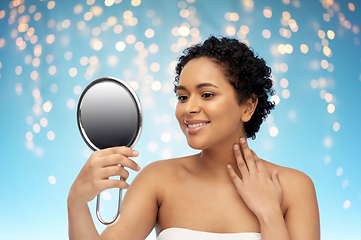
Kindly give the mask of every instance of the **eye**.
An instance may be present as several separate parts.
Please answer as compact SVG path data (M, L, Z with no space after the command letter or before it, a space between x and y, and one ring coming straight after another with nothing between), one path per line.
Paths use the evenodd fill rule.
M183 102L186 100L187 100L188 97L184 95L179 95L181 96L177 96L178 101Z
M214 94L210 93L204 93L203 92L202 97L206 98L210 98L214 96Z

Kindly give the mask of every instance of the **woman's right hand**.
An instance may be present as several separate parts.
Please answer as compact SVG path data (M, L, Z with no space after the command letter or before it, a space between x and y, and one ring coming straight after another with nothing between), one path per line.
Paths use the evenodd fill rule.
M140 154L138 152L128 147L113 147L94 152L89 158L75 180L69 192L68 201L74 204L84 204L94 199L101 192L107 189L114 188L127 189L130 185L124 181L129 177L129 172L123 168L126 167L136 171L140 170L140 166L128 157L136 157ZM108 179L112 176L120 176L121 179Z

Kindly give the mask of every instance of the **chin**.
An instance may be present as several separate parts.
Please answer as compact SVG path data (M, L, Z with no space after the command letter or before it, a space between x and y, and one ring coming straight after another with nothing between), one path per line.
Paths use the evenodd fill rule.
M189 146L193 149L198 150L203 150L209 147L209 146L206 145L207 143L203 141L190 141L188 137L187 140L187 142Z

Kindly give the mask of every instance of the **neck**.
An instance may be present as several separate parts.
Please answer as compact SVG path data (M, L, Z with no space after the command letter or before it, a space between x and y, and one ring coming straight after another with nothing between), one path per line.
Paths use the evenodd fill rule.
M241 136L231 138L230 139L210 148L202 150L203 151L199 154L198 161L199 166L202 172L206 174L211 176L216 179L225 178L229 180L227 169L227 164L231 165L238 175L240 175L237 164L233 149L233 145L238 143L239 145L239 140ZM242 136L244 138L246 136Z

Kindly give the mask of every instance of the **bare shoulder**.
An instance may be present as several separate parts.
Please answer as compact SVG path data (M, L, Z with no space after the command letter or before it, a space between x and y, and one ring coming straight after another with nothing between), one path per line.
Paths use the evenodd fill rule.
M271 163L267 161L263 160L265 166L268 172L272 173L273 170L277 170L278 174L279 180L281 184L283 192L283 201L288 207L294 204L298 204L300 201L311 202L316 201L316 197L315 188L312 179L306 174L301 171L291 168L281 166Z
M157 183L161 185L165 185L167 181L179 179L177 177L181 177L186 172L187 172L192 161L191 161L194 156L185 156L187 157L176 158L172 159L160 160L155 161L148 164L140 171L136 178L143 179L141 180L147 181L153 179L152 181Z

